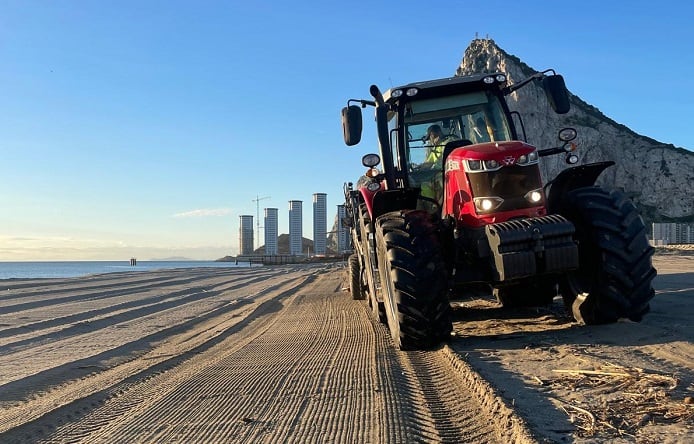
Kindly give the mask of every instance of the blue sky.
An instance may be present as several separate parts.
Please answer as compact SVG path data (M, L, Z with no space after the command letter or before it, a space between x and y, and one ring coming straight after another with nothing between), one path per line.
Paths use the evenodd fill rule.
M693 6L682 0L657 6L650 2L567 2L391 1L252 1L0 1L0 260L146 259L176 256L207 260L238 253L238 215L256 213L255 197L261 197L260 208L278 207L280 232L287 233L288 200L303 200L304 237L311 238L312 194L328 193L329 222L342 199L342 184L361 175L360 155L376 149L369 115L365 115L366 136L359 146L347 148L342 141L339 113L348 98L367 98L371 82L383 87L453 75L475 33L493 38L500 47L537 69L554 68L563 75L570 90L611 118L641 134L675 146L694 149L690 115L694 97L689 78L694 70Z

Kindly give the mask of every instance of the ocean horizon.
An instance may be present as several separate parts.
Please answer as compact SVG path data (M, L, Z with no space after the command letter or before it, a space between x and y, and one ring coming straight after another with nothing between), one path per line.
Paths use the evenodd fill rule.
M122 272L142 272L165 269L209 267L216 268L234 268L250 266L249 262L219 262L210 260L142 261L138 260L137 265L131 266L130 261L119 261L11 261L6 262L0 261L0 280L15 279L60 278L80 277L95 274Z

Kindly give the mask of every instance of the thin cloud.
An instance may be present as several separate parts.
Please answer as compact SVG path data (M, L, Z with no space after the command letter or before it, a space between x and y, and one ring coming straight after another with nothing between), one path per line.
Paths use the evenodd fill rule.
M215 209L197 209L189 211L174 214L173 217L178 218L201 217L213 217L226 215L231 214L232 210L231 208L219 208Z
M16 242L23 243L33 242L44 243L68 242L74 240L70 237L64 236L4 236L0 235L0 243L12 243Z

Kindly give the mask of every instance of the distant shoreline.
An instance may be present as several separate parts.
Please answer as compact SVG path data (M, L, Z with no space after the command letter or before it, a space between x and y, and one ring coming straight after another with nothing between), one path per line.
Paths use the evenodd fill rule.
M215 262L230 262L239 263L244 262L253 264L274 265L295 264L318 263L328 263L344 261L348 255L314 256L310 257L290 255L245 255L243 256L228 256L215 260Z
M246 267L250 265L248 261L240 261L236 263L222 262L211 260L167 261L138 261L136 265L132 265L126 259L117 261L33 261L11 262L0 262L0 281L11 279L70 278L112 273L138 273L166 269L201 268L231 268Z

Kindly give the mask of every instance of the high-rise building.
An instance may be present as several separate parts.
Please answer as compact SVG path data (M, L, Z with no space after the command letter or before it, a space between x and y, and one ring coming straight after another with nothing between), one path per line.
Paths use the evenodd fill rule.
M302 230L302 201L296 200L291 200L289 203L289 255L302 255L302 239L303 235Z
M682 244L687 244L694 243L694 224L672 223L652 223L652 237L655 245Z
M254 240L253 219L253 215L240 215L239 240L240 255L248 255L253 254L254 248Z
M278 208L265 208L264 230L265 248L265 255L278 255Z
M339 204L341 205L337 205L337 231L336 235L337 239L337 252L341 254L352 249L350 242L350 231L342 223L343 219L347 217L346 209L344 204Z
M327 194L323 193L315 193L313 196L313 231L314 253L316 255L326 255L327 233Z

